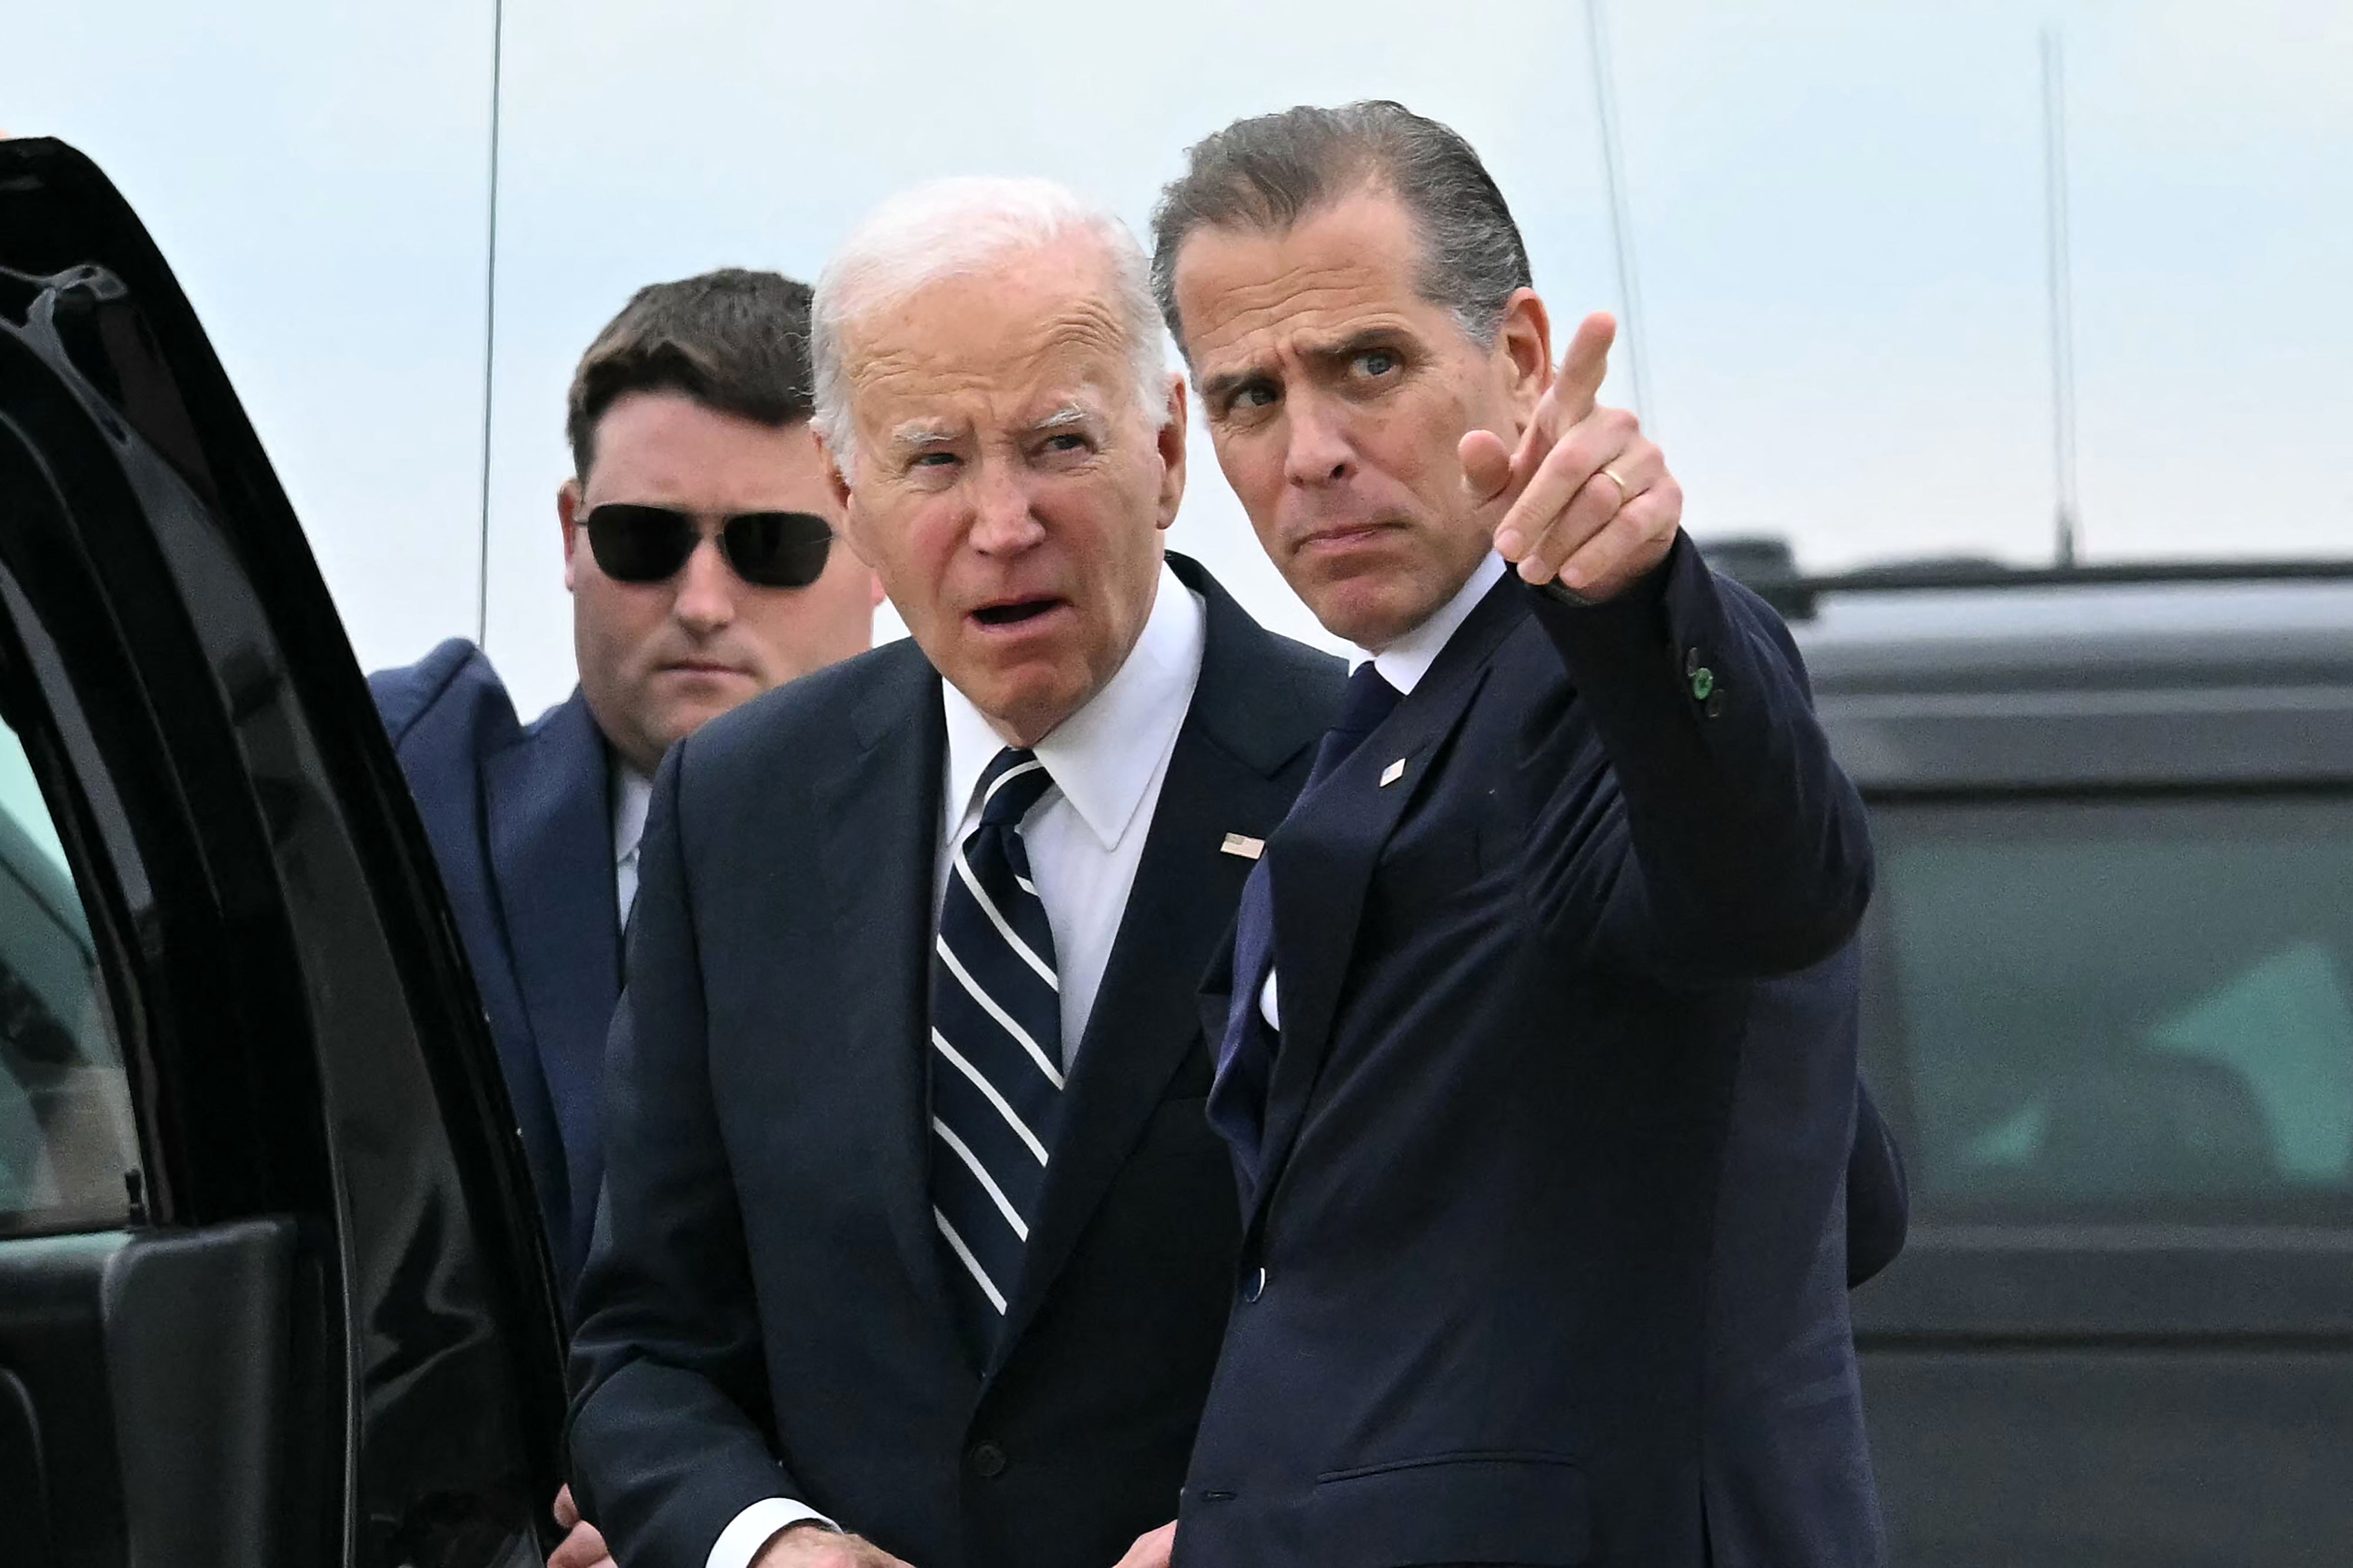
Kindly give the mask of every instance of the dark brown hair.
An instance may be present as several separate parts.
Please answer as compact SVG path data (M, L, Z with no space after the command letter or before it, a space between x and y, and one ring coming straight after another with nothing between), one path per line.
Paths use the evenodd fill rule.
M1305 106L1237 121L1188 148L1185 172L1165 188L1153 217L1153 283L1157 302L1171 333L1185 345L1173 280L1178 252L1187 236L1202 226L1282 232L1314 210L1360 191L1376 188L1394 195L1412 219L1423 250L1420 289L1426 299L1451 312L1468 337L1482 345L1493 342L1511 294L1533 282L1524 242L1502 194L1473 149L1459 133L1392 100L1366 100L1335 108Z
M809 333L811 290L807 285L772 272L725 268L640 289L591 344L575 370L567 399L566 432L577 478L585 482L594 460L596 426L611 405L627 393L660 391L680 392L706 407L778 428L808 418L812 413Z

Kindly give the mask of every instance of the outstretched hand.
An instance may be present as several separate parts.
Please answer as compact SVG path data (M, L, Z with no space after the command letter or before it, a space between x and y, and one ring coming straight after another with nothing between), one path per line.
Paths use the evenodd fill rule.
M1663 561L1680 528L1683 495L1657 445L1641 435L1635 416L1624 410L1596 406L1617 324L1606 311L1584 319L1514 449L1493 431L1473 430L1458 446L1466 490L1475 504L1504 508L1494 536L1496 549L1531 584L1558 580L1577 597L1596 604L1613 597Z

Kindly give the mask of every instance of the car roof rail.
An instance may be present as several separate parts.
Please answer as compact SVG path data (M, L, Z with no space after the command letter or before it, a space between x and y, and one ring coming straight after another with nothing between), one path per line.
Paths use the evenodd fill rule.
M1813 619L1823 595L2076 586L2353 580L2353 558L2168 560L2082 563L2067 566L2018 566L1978 555L1927 558L1873 563L1841 573L1809 575L1799 572L1787 542L1772 537L1746 536L1697 542L1711 567L1749 587L1789 621Z

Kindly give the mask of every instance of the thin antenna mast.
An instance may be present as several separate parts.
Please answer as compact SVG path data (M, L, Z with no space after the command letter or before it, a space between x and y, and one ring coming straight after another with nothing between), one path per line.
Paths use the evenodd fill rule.
M2055 558L2061 567L2075 565L2079 544L2072 284L2063 45L2056 28L2046 26L2041 34L2046 177L2047 284L2049 296L2055 506Z
M476 644L486 647L490 544L490 514L498 224L503 16L503 0L493 0L493 47L490 130L490 147L480 454L480 519L477 589Z
M1654 420L1648 395L1649 380L1638 272L1617 121L1613 68L1608 40L1603 0L1586 0L1590 58L1619 284L1623 343L1630 377L1633 412L1648 424Z

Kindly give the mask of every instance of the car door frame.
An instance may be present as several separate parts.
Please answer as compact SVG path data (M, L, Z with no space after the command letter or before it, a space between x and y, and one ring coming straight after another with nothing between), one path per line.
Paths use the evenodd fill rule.
M48 725L31 752L85 895L136 1105L144 1171L123 1245L152 1245L267 1221L287 1231L290 1405L276 1414L290 1462L283 1506L304 1523L279 1543L291 1561L500 1563L535 1560L547 1543L546 1506L560 1475L562 1321L522 1153L472 980L415 809L301 528L189 305L131 208L89 160L55 141L0 142L0 439L11 442L0 574L20 669ZM127 1473L171 1473L174 1449L204 1433L117 1431ZM135 1556L140 1489L125 1488Z

